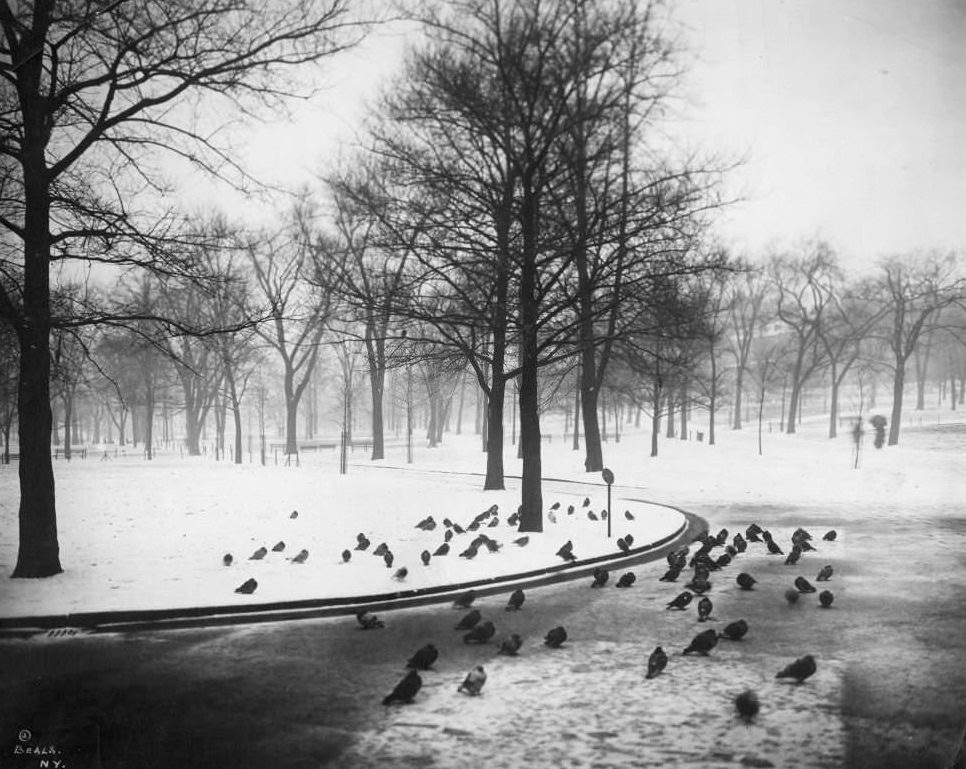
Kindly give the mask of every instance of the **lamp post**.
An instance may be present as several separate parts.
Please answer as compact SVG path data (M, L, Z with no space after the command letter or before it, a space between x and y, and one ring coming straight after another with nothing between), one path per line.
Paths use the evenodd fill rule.
M613 472L608 468L604 468L602 471L602 477L607 486L607 537L611 538L611 522L613 515L611 507L611 487L615 479Z

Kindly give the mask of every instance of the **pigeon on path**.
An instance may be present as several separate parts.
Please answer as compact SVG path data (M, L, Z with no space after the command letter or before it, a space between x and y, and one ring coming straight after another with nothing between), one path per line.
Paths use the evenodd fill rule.
M599 588L605 586L609 578L609 572L606 570L596 566L593 573L593 581L591 585L592 588Z
M698 615L698 622L704 622L710 617L713 607L712 601L708 597L704 596L700 600L697 607Z
M272 552L283 552L286 547L285 541L278 541L272 548Z
M657 646L650 655L648 661L648 666L646 679L652 679L659 675L666 667L668 660L667 655L661 646Z
M455 599L453 604L454 608L469 608L475 600L477 596L476 592L474 590L470 590Z
M254 593L258 585L257 581L253 578L249 578L233 591L242 594L250 594Z
M544 641L545 645L551 648L560 648L567 639L567 632L561 625L549 630L545 636Z
M469 672L463 682L458 688L458 692L473 696L479 695L487 679L487 675L483 666L478 665Z
M249 558L249 560L261 560L266 556L268 551L265 547L259 547Z
M708 656L711 650L714 649L718 642L718 636L716 631L710 629L698 634L694 637L689 645L682 652L682 656L694 652L698 653L704 656Z
M457 630L469 630L479 623L481 619L481 614L479 610L473 609L466 614L453 628Z
M801 593L813 593L817 590L808 580L803 577L799 576L794 581L795 588Z
M467 633L463 637L464 643L487 643L492 639L495 633L495 625L488 620L476 625Z
M619 578L615 586L619 588L627 588L633 585L636 580L636 575L632 572L626 572Z
M366 630L382 628L384 627L384 622L375 615L368 612L368 610L362 609L357 612L356 617L361 629Z
M760 709L760 705L758 697L756 693L749 689L736 696L734 701L735 707L739 717L746 723L750 724L758 714Z
M809 654L798 659L784 668L776 674L775 679L791 678L800 684L811 676L816 672L817 668L816 662L813 656Z
M829 530L823 537L823 541L835 541L837 537L837 532L834 530Z
M742 618L725 626L721 634L719 634L719 638L724 638L728 640L739 641L747 634L749 627L747 622Z
M406 664L406 668L421 670L429 670L438 658L439 654L438 650L433 643L428 643L416 651L410 658Z
M522 606L525 600L525 595L523 589L517 589L509 597L505 610L519 610Z
M830 565L826 565L821 568L816 578L817 581L829 581L833 574L833 567Z
M397 684L392 691L382 701L383 705L389 705L394 702L410 703L419 691L422 685L422 680L416 670L410 670Z
M736 581L741 589L747 591L753 590L757 581L749 573L742 572L737 576Z
M433 555L439 557L445 556L449 553L450 547L449 543L444 542L434 551Z
M693 594L688 591L683 591L671 601L666 604L666 609L671 610L669 609L683 610L690 604L693 598Z
M223 557L223 564L230 567L233 561L233 557L231 553L226 553Z
M508 638L504 639L500 644L498 651L499 654L510 656L516 656L518 653L522 645L522 637L518 634L513 634Z
M302 549L297 555L292 558L292 563L297 564L304 564L307 560L309 556L309 551L306 549Z
M819 601L822 608L830 608L833 602L834 598L833 593L829 590L824 590L819 593Z

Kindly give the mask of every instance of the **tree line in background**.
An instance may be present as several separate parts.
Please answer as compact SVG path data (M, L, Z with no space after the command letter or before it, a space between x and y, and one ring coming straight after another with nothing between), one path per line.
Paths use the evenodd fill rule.
M556 3L453 0L420 11L423 36L369 118L365 146L284 212L274 228L251 229L218 212L187 217L150 211L161 181L152 160L161 147L218 175L244 174L189 107L191 93L220 96L251 109L307 92L297 73L348 46L355 31L343 3L269 3L275 24L251 23L261 6L140 2L95 6L0 3L2 97L0 287L0 425L7 448L16 422L21 475L20 552L14 576L46 576L60 572L51 453L55 406L66 452L81 418L153 450L159 416L163 440L176 416L189 454L199 454L207 426L241 463L245 419L257 418L263 462L267 423L280 408L287 454L318 429L320 400L337 404L343 429L350 427L358 382L367 382L372 460L384 458L387 404L392 428L406 411L406 433L412 434L415 405L423 410L429 444L436 445L469 387L476 396L488 489L503 488L507 401L523 464L520 530L541 531L541 413L563 407L588 473L603 469L602 421L627 409L650 415L653 455L663 426L685 434L691 408L709 411L708 440L714 444L716 414L727 404L739 429L751 398L761 416L766 397L781 387L785 430L795 432L806 386L821 380L830 387L830 435L834 437L842 385L871 388L889 374L894 394L889 443L897 443L906 373L914 367L921 405L927 376L941 376L953 405L962 401L966 372L966 322L960 266L951 255L921 254L887 260L871 277L846 277L829 245L813 241L753 264L727 252L710 237L726 164L673 145L662 126L680 74L661 3L585 0Z

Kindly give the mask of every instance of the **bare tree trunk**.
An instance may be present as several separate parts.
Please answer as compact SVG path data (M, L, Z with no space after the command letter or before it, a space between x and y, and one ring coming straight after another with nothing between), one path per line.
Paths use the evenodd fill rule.
M897 361L893 381L893 402L891 412L891 425L890 423L887 445L897 445L899 441L905 374L905 364Z

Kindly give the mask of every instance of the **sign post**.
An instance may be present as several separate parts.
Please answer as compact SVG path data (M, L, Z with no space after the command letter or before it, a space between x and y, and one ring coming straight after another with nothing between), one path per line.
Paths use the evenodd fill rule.
M604 468L602 471L602 477L607 486L607 537L611 538L611 521L613 517L613 512L611 508L611 487L615 479L613 472L608 468Z

